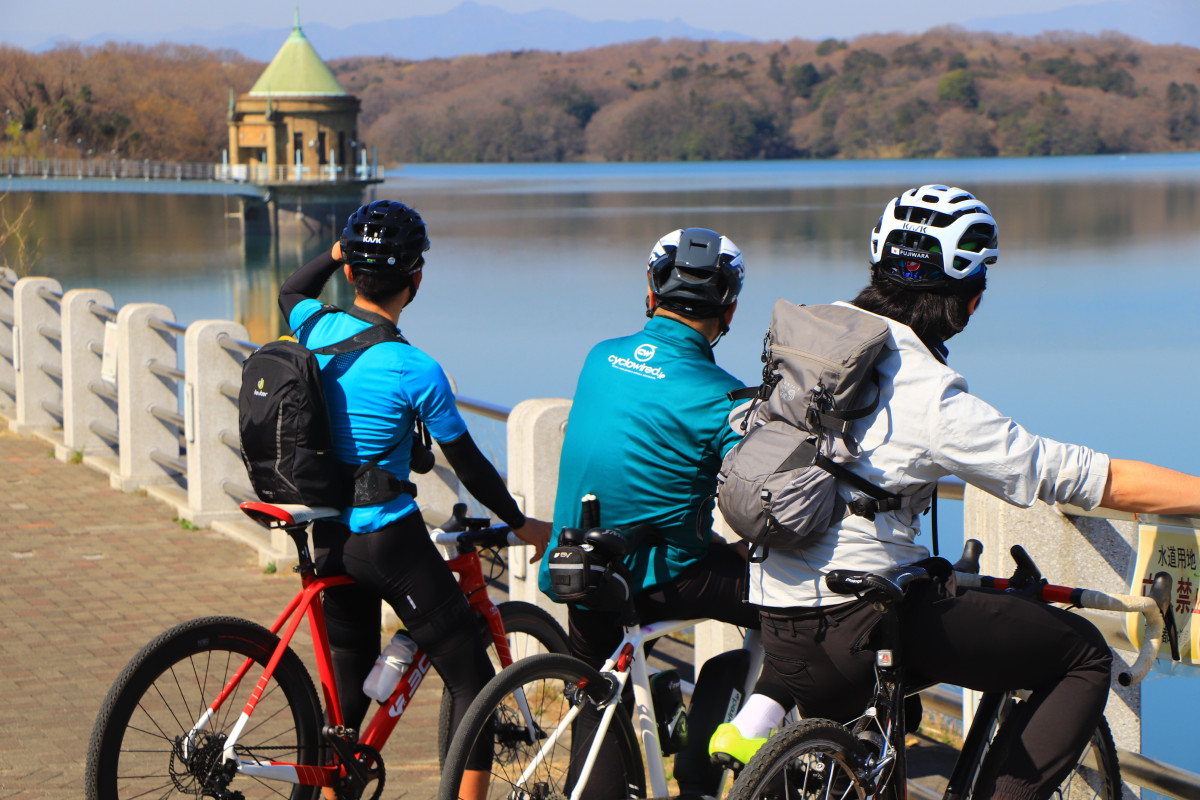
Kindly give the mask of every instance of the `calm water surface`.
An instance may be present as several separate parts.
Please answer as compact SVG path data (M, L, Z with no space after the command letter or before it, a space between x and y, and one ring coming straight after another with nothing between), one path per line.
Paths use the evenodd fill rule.
M980 310L964 333L950 342L951 363L968 377L973 391L1039 434L1200 473L1197 356L1200 352L1200 154L1154 156L927 161L589 165L454 165L405 167L375 190L375 197L402 200L422 211L433 241L419 299L400 319L405 334L448 368L463 395L508 405L533 397L570 397L582 359L594 341L634 331L644 322L645 255L659 236L677 227L704 226L731 236L744 252L748 275L732 330L717 348L717 362L746 382L758 382L762 338L776 297L812 304L851 298L867 279L868 233L888 199L910 186L939 181L968 188L988 204L999 222L1001 254ZM165 303L183 324L201 318L237 319L261 342L282 331L275 301L279 281L329 242L245 238L222 198L31 194L41 247L35 273L57 277L65 288L102 287L120 304L139 300ZM1200 681L1171 678L1146 683L1145 752L1196 769L1194 750L1179 743L1180 720L1200 713ZM947 551L960 545L961 523L942 533ZM348 302L344 284L330 289L330 300Z

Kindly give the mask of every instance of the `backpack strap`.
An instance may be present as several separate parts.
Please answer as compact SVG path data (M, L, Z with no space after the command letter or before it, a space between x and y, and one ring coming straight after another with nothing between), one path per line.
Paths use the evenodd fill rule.
M330 304L323 304L322 307L311 315L297 328L293 332L297 340L303 338L312 328L319 319L326 315L335 311L340 311L337 307Z
M857 498L846 505L853 514L873 520L877 513L897 510L903 506L904 497L877 486L819 452L814 438L806 438L778 468L779 472L812 465L821 469L860 492L869 496L869 498Z
M827 411L829 412L819 411L815 405L809 408L809 423L817 425L827 430L846 435L854 422L867 416L874 412L878 406L879 394L878 389L874 397L868 406L852 411L841 412Z
M363 351L376 344L393 341L408 345L409 343L398 330L393 322L384 316L352 305L348 311L326 304L319 311L314 313L300 328L305 329L321 316L334 311L340 311L370 324L371 326L348 338L330 345L312 350L315 355L327 355L334 356ZM402 439L357 468L354 475L356 481L378 465L381 460L391 454L400 443ZM398 481L403 485L400 490L415 497L416 493L415 485L407 481Z
M760 396L763 386L747 386L740 389L728 391L727 396L729 400L734 402L752 399Z

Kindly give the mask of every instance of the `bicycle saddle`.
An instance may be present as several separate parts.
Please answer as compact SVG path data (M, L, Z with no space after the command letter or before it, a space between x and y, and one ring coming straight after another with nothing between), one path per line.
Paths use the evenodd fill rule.
M836 594L853 595L873 601L892 603L900 601L909 587L915 583L949 575L953 568L945 559L934 557L912 564L902 565L878 572L871 572L847 570L833 570L825 575L826 586Z
M620 531L600 528L594 528L587 531L583 538L584 542L591 544L596 551L611 557L623 559L632 549L630 541Z

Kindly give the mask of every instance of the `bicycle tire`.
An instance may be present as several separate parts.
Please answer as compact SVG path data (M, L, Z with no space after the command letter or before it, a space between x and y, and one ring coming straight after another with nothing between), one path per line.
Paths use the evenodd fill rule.
M845 728L829 720L813 718L802 720L781 730L758 751L738 776L727 800L844 800L864 800L869 793L861 783L855 772L866 762L867 752L860 742Z
M184 736L248 656L264 667L280 642L276 636L258 624L234 617L206 617L179 624L150 641L126 666L108 692L94 726L89 744L85 780L87 800L115 800L148 796L162 798L205 795L224 782L212 768L218 761L224 736L237 721L260 675L252 666L205 730L197 756L185 763L176 749L178 738ZM241 754L316 766L325 761L321 706L311 679L299 657L289 647L284 653L237 745ZM268 797L313 800L319 796L319 787L287 784L260 780L239 773L227 784L230 791L241 791L246 800Z
M438 794L439 800L456 800L467 758L480 736L490 736L494 752L488 798L528 797L543 800L562 800L570 795L572 735L576 732L568 730L544 754L530 781L518 791L519 778L570 708L581 702L598 702L609 695L609 681L577 658L561 654L539 654L514 663L490 681L468 710L449 748ZM618 703L609 729L613 746L617 749L620 774L605 776L607 780L621 782L625 799L645 797L645 779L641 755L627 711ZM540 733L535 744L529 742L513 695L522 687ZM573 742L582 749L584 742Z
M508 639L512 657L514 662L538 653L570 653L567 637L561 626L549 612L533 604L522 601L508 601L497 604ZM438 721L438 746L439 768L444 767L452 733L453 699L447 689L443 688ZM488 651L497 673L502 669L494 647L489 644Z
M1111 732L1106 720L1101 716L1100 723L1071 771L1052 796L1061 800L1121 800L1122 789L1117 751Z

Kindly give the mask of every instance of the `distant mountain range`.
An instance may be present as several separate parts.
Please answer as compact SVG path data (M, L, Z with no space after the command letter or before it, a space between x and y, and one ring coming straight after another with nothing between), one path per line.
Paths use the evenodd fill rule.
M1200 48L1200 4L1193 0L1109 0L1044 12L1005 17L996 16L974 19L962 26L971 30L1015 33L1021 35L1035 35L1047 31L1070 30L1093 34L1108 31L1114 31L1155 44L1183 44Z
M318 23L303 24L306 34L323 59L383 55L416 60L512 50L572 51L649 38L733 41L753 41L755 37L732 31L716 31L696 27L679 20L591 21L560 11L547 9L517 14L469 0L442 14L375 21L338 28ZM961 24L968 30L1035 35L1044 31L1069 30L1092 34L1112 30L1156 44L1185 44L1200 48L1200 5L1194 0L1110 0L1040 13L973 18ZM233 26L215 30L185 29L158 34L137 35L102 33L81 41L86 45L99 45L112 40L150 45L162 42L199 45L213 49L233 49L254 60L270 61L286 37L288 28L252 28ZM50 34L0 31L0 41L37 52L50 49L63 40ZM806 38L824 38L816 30Z
M519 14L468 0L443 14L374 21L338 28L322 24L301 22L303 30L321 57L327 60L357 56L384 55L415 60L511 50L572 51L649 38L736 41L754 38L737 32L702 29L677 20L591 21L560 11L547 9ZM215 30L186 29L157 35L121 36L106 33L90 37L81 43L95 46L112 40L150 44L165 42L199 45L213 49L233 49L254 60L269 61L278 50L291 28L262 29L241 25ZM28 35L25 42L9 41L32 51L51 49L57 41ZM11 35L0 31L0 41Z

